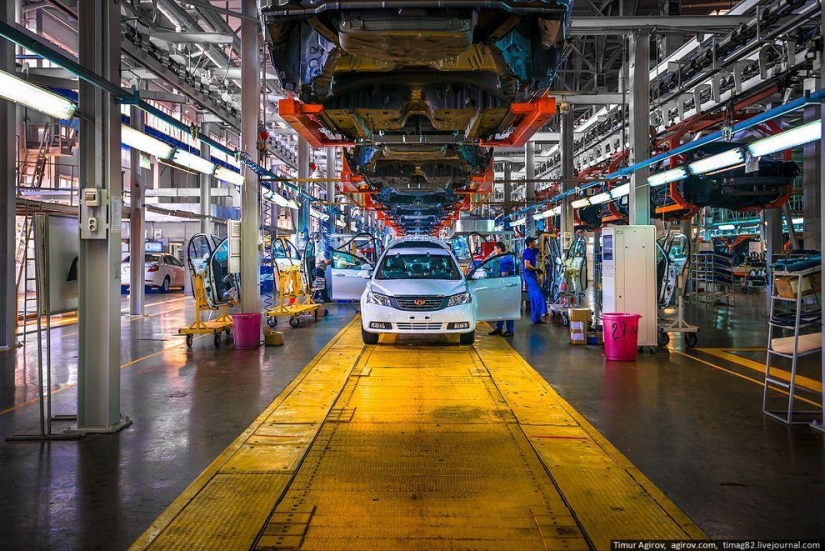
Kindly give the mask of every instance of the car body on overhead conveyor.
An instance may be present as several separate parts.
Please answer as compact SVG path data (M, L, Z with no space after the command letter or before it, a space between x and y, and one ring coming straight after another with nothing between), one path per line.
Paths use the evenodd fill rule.
M287 99L311 107L310 121L303 121L300 106L289 116L282 107L281 115L297 129L314 126L317 146L345 144L346 170L375 189L455 190L463 188L492 171L492 146L509 134L525 141L541 124L526 114L533 108L548 119L554 109L546 108L547 93L561 63L572 0L509 0L483 1L461 0L260 0L260 14L272 61ZM429 234L448 213L440 212L434 222L421 218L414 231Z
M404 144L403 136L423 136L421 143L452 143L482 139L506 131L513 118L509 108L512 103L531 101L544 94L554 79L561 57L571 5L570 0L499 0L495 2L459 0L357 0L345 1L309 0L263 0L258 3L273 62L284 90L306 104L323 104L324 110L319 116L328 130L351 139L368 140L382 132L381 142Z
M657 218L678 219L691 216L698 209L704 207L723 208L739 211L749 211L780 207L793 195L793 181L801 171L795 162L766 155L751 163L743 163L706 174L690 175L685 179L666 185L651 187L651 214ZM729 142L707 144L688 155L687 163L694 162L739 148L745 144Z
M377 344L380 333L401 334L459 334L462 345L474 343L477 321L520 319L521 280L518 261L511 252L489 258L465 277L456 259L445 242L434 238L418 237L406 237L395 241L390 244L373 271L364 271L362 275L368 282L361 298L362 336L365 344Z

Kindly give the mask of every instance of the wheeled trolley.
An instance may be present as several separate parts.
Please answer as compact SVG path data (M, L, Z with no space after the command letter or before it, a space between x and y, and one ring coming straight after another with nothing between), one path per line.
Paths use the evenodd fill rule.
M232 317L225 311L229 307L234 306L234 302L230 302L216 306L211 305L207 298L204 283L204 274L199 273L194 275L194 293L196 301L195 308L195 322L186 327L179 328L178 334L186 336L186 348L192 348L195 334L213 334L214 348L220 348L222 341L222 334L230 335L233 325ZM203 311L221 311L215 320L202 321L202 315Z
M280 272L278 276L279 281L278 290L279 294L276 305L263 313L267 319L267 325L272 328L276 327L278 322L277 317L288 317L290 326L296 329L300 324L300 316L312 314L317 321L319 310L324 306L322 302L317 302L314 298L314 294L308 293L304 286L300 268L296 267L288 267Z

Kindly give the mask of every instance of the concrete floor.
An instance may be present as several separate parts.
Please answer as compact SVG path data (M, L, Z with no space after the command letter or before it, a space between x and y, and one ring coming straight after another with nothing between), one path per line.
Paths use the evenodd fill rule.
M709 354L701 348L751 348L765 345L764 301L754 297L738 297L735 308L690 308L687 317L702 326L698 348L687 352L679 341L668 350L627 364L605 363L599 348L568 346L566 330L560 326L533 326L519 321L512 345L568 400L710 536L720 538L812 538L825 536L825 438L808 427L787 427L764 418L761 412L762 387L746 378L760 379L758 372ZM354 314L352 306L332 306L330 316L292 330L284 324L286 346L252 351L214 350L210 338L198 339L189 353L176 333L193 304L178 294L149 296L148 318L123 318L122 410L135 424L117 435L93 436L78 442L0 442L0 549L121 549L126 548L255 417ZM0 352L0 437L37 429L35 346L25 351ZM54 413L71 413L75 410L76 326L70 325L53 331ZM818 355L802 366L805 374L818 380ZM759 352L740 352L758 361Z

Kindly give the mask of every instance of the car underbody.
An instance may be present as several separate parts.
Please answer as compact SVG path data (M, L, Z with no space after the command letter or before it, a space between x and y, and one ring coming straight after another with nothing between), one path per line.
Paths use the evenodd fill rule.
M547 93L559 67L570 7L567 0L427 1L355 1L294 0L261 6L261 14L272 59L284 91L304 103L324 106L317 119L330 138L339 138L356 145L344 153L351 171L378 190L389 188L409 190L460 189L489 170L493 151L482 143L509 134L519 120L511 109L514 104L533 101Z

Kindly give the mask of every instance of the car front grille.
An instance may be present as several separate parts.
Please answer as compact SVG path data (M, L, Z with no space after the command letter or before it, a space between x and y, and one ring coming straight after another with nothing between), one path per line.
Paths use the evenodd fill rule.
M404 296L400 297L393 297L392 300L396 308L407 311L435 311L444 308L446 299L445 297L419 296Z
M401 322L397 324L397 328L400 330L429 331L436 331L442 329L442 323L413 322Z

